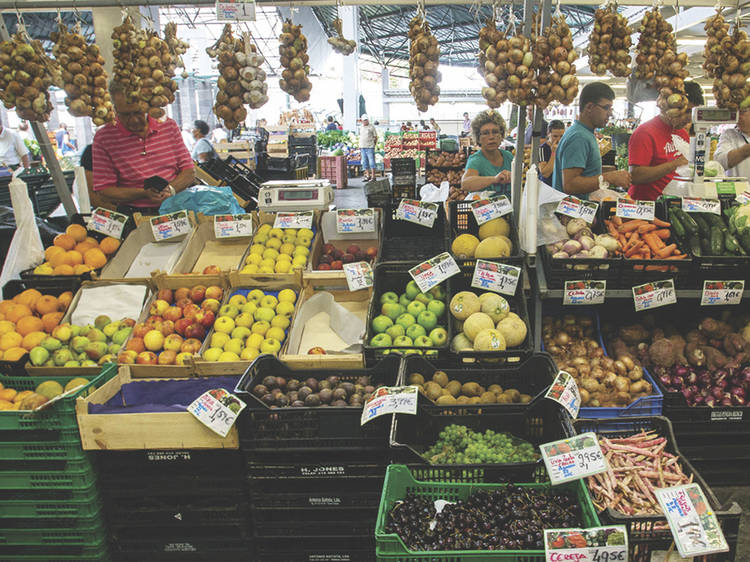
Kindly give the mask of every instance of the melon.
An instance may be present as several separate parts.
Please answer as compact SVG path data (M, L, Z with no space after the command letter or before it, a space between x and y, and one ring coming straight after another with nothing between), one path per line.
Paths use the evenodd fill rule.
M519 346L525 341L527 334L527 327L525 322L515 313L511 313L497 323L496 330L502 334L508 347L515 347Z
M463 330L465 335L473 342L475 339L478 333L485 329L491 329L495 327L495 323L490 316L482 312L476 312L464 321Z
M475 251L475 257L485 259L497 258L510 256L511 248L504 238L500 236L490 236L480 242Z
M460 234L453 242L451 248L452 253L458 258L463 259L469 259L474 257L475 250L481 241L472 234Z
M479 227L479 239L483 240L489 237L501 235L507 237L510 232L510 227L505 218L499 217L486 222Z
M507 316L510 312L509 305L506 299L499 295L494 293L484 293L479 297L480 301L480 311L488 315L495 324Z
M453 339L451 343L451 350L454 352L458 352L473 349L472 343L464 333L458 333Z
M452 315L457 319L463 321L476 312L479 312L480 308L480 304L479 297L471 291L462 291L453 296L450 303L450 310Z
M477 334L473 344L474 351L502 351L506 349L506 342L501 332L495 329L484 329Z

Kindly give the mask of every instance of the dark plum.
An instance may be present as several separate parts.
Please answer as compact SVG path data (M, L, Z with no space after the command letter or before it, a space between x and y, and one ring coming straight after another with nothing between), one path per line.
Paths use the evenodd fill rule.
M268 388L264 385L260 384L261 385L256 385L252 392L254 396L258 398L262 398L264 395L269 393L269 392Z
M305 384L308 387L314 392L317 392L318 388L318 380L314 378L310 377L310 378L306 379Z
M277 385L277 378L273 376L267 376L263 379L262 384L265 386L270 389L275 388Z

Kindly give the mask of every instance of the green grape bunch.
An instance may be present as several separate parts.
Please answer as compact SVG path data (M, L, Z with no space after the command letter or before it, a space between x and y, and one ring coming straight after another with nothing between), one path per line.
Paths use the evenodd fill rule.
M422 457L432 464L505 464L537 461L539 455L532 444L509 433L495 431L488 429L483 433L474 431L462 425L450 424L441 431L435 444L423 453Z

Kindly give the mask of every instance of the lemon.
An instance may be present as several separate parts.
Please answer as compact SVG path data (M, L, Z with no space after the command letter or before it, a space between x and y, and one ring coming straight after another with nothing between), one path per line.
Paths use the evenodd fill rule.
M274 269L275 273L284 274L289 273L292 266L291 262L284 260L280 260L276 262Z
M260 344L262 343L264 339L263 335L256 333L252 333L247 339L246 344L246 348L253 348L257 350L260 348Z
M254 318L256 322L261 321L266 322L268 325L273 318L276 314L273 308L261 307L256 310L254 314Z
M260 225L257 231L257 234L265 234L267 235L272 229L272 225L267 223Z
M290 243L285 243L280 246L279 251L280 254L292 255L292 252L293 254L295 248L294 244Z
M256 264L250 264L245 266L244 266L242 270L240 272L244 274L254 274L259 272L259 266Z
M280 342L283 342L285 338L285 333L283 329L276 327L270 327L266 333L266 338L274 339Z
M268 248L263 252L262 256L264 260L266 259L270 259L274 261L275 261L279 254L277 250L272 248Z
M303 246L297 245L294 250L293 255L295 256L299 255L308 256L309 254L309 249Z
M265 258L261 261L260 266L262 268L270 268L272 271L275 265L275 259L269 258Z
M269 232L269 237L276 238L280 240L283 236L284 232L282 229L278 228L272 228Z
M275 273L273 267L265 266L261 266L258 271L259 274L271 274Z
M290 318L286 316L282 315L277 315L272 319L270 323L272 327L277 327L283 330L285 330L289 327L290 323Z
M293 314L295 307L293 303L287 302L282 302L277 305L275 310L278 315L290 316Z
M262 245L260 244L253 244L250 249L250 254L255 254L262 255L266 248Z
M269 322L263 321L258 322L254 323L251 329L252 333L264 336L267 331L269 330L270 326Z
M292 262L293 266L302 267L306 266L307 260L307 256L297 255L293 258Z
M295 303L297 297L295 292L291 289L284 289L279 292L278 297L278 302L288 302Z
M282 243L282 241L278 238L269 238L265 244L266 248L271 248L277 250L281 247Z

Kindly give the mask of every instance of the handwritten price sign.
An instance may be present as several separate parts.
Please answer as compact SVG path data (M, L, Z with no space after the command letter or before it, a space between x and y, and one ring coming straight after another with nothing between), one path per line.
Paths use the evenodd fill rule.
M540 445L542 455L552 486L606 471L608 466L600 447L596 435L592 432L587 432L574 437Z
M406 199L402 199L399 204L396 214L397 219L414 223L428 228L432 228L437 217L438 207L435 203L427 203L419 201Z
M473 287L512 296L515 295L520 276L521 268L515 266L504 264L500 264L484 260L478 259L476 263L471 285Z
M568 373L564 371L560 371L545 395L546 398L556 401L560 404L568 411L572 418L577 418L581 402L580 393L574 378Z
M365 289L373 286L373 273L369 263L362 261L363 262L348 263L343 265L343 269L345 274L348 286L350 291L355 291Z
M428 260L409 270L409 273L421 291L426 293L432 288L438 285L453 275L460 273L460 269L450 254L445 252Z
M99 232L108 236L120 239L123 233L124 227L129 218L127 215L122 214L106 209L99 208L95 209L87 226L89 230Z
M336 211L336 221L337 233L370 233L375 231L375 213L374 209L343 209Z
M676 303L677 301L673 278L667 280L657 281L633 287L632 289L635 307L635 311L640 311L647 310Z
M224 389L213 389L204 393L189 405L187 409L193 415L202 423L210 429L225 438L239 414L245 408L246 404Z
M544 530L545 540L545 554L547 562L565 562L569 561L582 562L628 562L628 544L626 527L622 525L615 526L597 527L585 529L548 529Z
M217 239L222 238L245 237L251 236L253 232L253 227L252 216L249 214L241 214L237 215L218 215L214 216L214 232Z
M686 212L699 213L710 213L718 215L721 215L721 205L719 199L708 199L684 197L682 199L682 210Z
M489 221L503 216L512 212L512 206L506 195L488 200L479 200L475 201L470 204L472 212L478 225L481 225Z
M588 223L593 223L597 211L599 207L598 203L591 201L585 201L573 196L567 196L560 201L556 209L556 213L576 218L581 218Z
M193 229L186 211L179 211L174 213L152 217L150 220L152 230L155 241L162 241L187 235Z
M616 212L616 216L628 219L639 219L651 221L655 218L655 203L652 201L630 201L621 198L617 200Z
M407 386L405 387L380 387L376 389L372 396L364 406L361 418L361 425L381 416L395 413L400 414L405 414L416 415L417 408L418 388L415 386Z
M313 222L313 211L306 211L302 212L277 212L274 222L274 228L288 229L289 228L297 229L304 228L311 229Z
M596 281L587 280L589 281L566 281L564 289L563 302L564 305L579 305L600 304L604 303L606 290L606 280Z
M737 305L741 302L744 291L745 280L719 281L708 281L704 281L701 302L701 306L726 305Z

